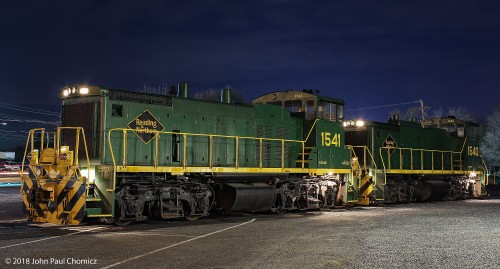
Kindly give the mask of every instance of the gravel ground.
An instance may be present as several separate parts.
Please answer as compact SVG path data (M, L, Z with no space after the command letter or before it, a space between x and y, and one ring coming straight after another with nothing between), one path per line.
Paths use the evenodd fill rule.
M194 222L180 221L155 221L120 227L108 225L65 227L46 225L30 225L18 220L19 214L17 207L18 202L11 199L19 193L17 188L5 194L6 187L0 190L0 210L9 214L0 214L0 268L5 268L7 259L21 258L36 259L95 259L96 265L37 265L36 268L100 268L108 266L115 268L341 268L500 268L500 213L500 199L486 199L410 204L380 207L362 207L324 211L314 211L290 213L282 215L268 214L236 214L204 218ZM10 265L6 268L34 268L34 265Z

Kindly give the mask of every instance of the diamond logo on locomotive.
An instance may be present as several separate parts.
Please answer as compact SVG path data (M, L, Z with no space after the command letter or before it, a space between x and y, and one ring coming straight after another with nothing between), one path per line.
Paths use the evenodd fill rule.
M147 110L145 110L127 125L129 128L134 130L134 132L144 143L148 144L155 136L155 131L161 132L166 128Z

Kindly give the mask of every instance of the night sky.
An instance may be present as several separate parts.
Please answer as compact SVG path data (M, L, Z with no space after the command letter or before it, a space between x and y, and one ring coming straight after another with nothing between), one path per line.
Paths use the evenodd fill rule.
M243 92L248 101L267 92L278 90L309 89L321 90L321 94L346 100L349 109L400 103L422 99L432 107L465 106L479 118L486 118L500 100L500 1L285 1L272 0L260 1L8 1L0 3L0 80L1 102L36 109L58 111L60 87L80 83L135 90L143 86L186 81L190 83L191 94L208 89L218 89L228 86ZM347 116L386 121L390 108L351 111ZM21 111L0 109L1 114L20 115ZM0 128L9 130L11 124ZM405 111L408 105L399 107ZM30 115L35 119L42 115Z

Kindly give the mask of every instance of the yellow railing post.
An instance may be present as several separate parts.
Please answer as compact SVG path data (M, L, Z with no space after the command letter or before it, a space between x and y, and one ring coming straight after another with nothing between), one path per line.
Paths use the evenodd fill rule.
M82 127L80 127L76 129L76 138L74 155L75 155L73 159L73 165L78 165L79 148L80 138L80 128ZM90 170L90 167L89 168Z
M423 157L424 155L423 150L420 150L421 154L420 153L421 157L421 161L420 159L421 165L421 169L423 172L424 168L424 162Z
M388 168L390 171L391 167L390 152L390 149L387 148L387 152L388 162Z
M304 169L305 157L305 142L302 142L302 163L301 168Z
M263 148L262 138L259 138L259 145L260 143L259 152L259 157L260 155L259 162L259 168L262 169L262 146Z
M366 170L366 150L367 150L366 146L363 146L363 169Z
M159 132L157 131L155 131L155 151L154 164L154 168L157 168L158 166L158 155L159 139Z
M441 160L442 162L442 169L440 170L444 171L444 152L441 152L442 156Z
M187 165L186 160L187 162L187 135L185 132L183 135L183 168L185 169Z
M410 149L410 167L412 171L413 169L413 149Z
M213 137L211 134L209 137L209 167L211 170L212 166L212 157L213 141Z
M455 170L454 169L453 160L453 153L450 153L450 161L451 171Z
M239 139L237 136L235 139L235 152L236 150L235 155L235 168L238 169L239 163L238 165L239 151L239 144L238 146Z
M281 157L282 163L281 167L283 170L284 166L284 162L285 164L284 158L285 154L283 153L285 152L284 147L284 141L282 138L281 142L282 150L282 159Z
M434 171L434 151L431 151L431 171Z
M401 148L399 148L400 162L400 170L402 170L403 166L403 149Z
M124 167L126 167L127 144L127 133L126 129L123 129L123 148L122 165Z

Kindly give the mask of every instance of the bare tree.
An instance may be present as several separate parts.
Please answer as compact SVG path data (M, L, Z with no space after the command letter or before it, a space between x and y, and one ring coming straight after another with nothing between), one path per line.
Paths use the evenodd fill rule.
M480 144L480 150L481 154L487 161L489 165L494 166L500 166L500 105L497 106L492 115L487 118L484 135Z
M449 107L448 110L448 114L449 116L453 116L459 119L467 121L476 121L476 119L472 113L467 109L463 107L459 106L457 107Z
M404 112L401 118L403 120L409 121L413 119L420 119L421 117L421 110L417 107L410 107Z
M439 108L433 110L432 113L432 117L435 118L439 118L443 117L444 112L443 108L439 107Z

